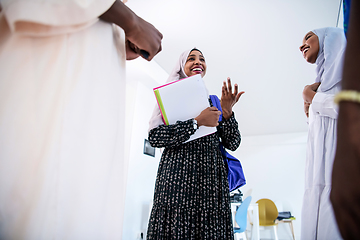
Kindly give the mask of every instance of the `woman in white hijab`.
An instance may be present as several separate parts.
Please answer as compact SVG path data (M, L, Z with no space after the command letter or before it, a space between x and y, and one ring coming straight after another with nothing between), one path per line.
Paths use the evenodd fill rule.
M241 138L237 122L232 111L232 106L236 103L243 92L238 93L237 85L232 93L230 78L227 86L225 82L222 91L221 104L223 111L223 120L218 122L220 112L214 107L209 107L202 111L200 115L192 119L181 121L171 125L164 125L158 107L155 108L154 113L150 121L149 141L152 146L165 148L160 161L154 195L154 202L148 227L147 239L233 239L233 233L229 197L229 186L227 178L227 173L219 147L219 137L221 137L224 146L231 150L236 150L240 143ZM203 55L199 49L193 49L183 53L180 57L179 61L169 77L168 82L188 77L197 74L205 75L207 66ZM217 132L191 141L186 142L197 130L200 125L211 126L217 126Z
M303 56L307 62L318 65L316 68L317 76L314 84L305 86L303 93L305 112L308 118L309 127L308 132L308 140L306 166L305 173L305 190L302 211L302 222L301 239L307 240L316 239L322 240L341 239L334 216L333 211L329 197L331 188L331 176L336 144L336 129L338 110L333 100L335 95L340 89L342 75L343 57L346 45L346 40L343 30L338 28L323 28L311 31L306 34L300 47Z

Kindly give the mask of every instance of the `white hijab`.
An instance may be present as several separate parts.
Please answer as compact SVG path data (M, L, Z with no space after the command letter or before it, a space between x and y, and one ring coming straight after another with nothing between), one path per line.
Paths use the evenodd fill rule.
M319 51L316 62L315 62L317 66L316 69L317 76L314 82L321 82L320 89L321 92L325 92L329 90L339 82L341 81L342 77L342 73L344 58L344 54L346 46L346 40L343 29L332 27L317 29L311 31L318 36L319 40Z
M166 82L166 83L174 81L188 77L184 71L184 67L187 59L192 50L196 50L200 51L196 48L193 48L186 51L181 54L177 63L170 74ZM158 105L156 105L153 112L152 116L149 122L149 131L152 129L164 124Z

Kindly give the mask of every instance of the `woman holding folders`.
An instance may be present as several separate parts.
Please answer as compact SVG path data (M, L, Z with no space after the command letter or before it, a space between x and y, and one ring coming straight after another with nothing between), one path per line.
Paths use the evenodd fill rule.
M221 112L210 102L211 106L203 110L200 115L195 118L169 125L164 125L160 112L157 105L150 121L149 140L153 147L165 148L163 152L159 166L156 182L153 205L148 227L147 239L233 239L233 232L229 196L229 185L227 179L227 171L219 147L219 136L225 147L231 150L236 150L240 143L241 138L237 123L232 108L244 92L239 92L236 84L232 93L231 80L228 77L228 84L224 83L222 90L221 103L223 114L223 120L218 122ZM170 82L197 74L205 75L207 66L202 52L196 48L185 52L181 55L178 63L168 78L168 82ZM201 125L212 127L217 126L217 132L185 143L196 130Z
M317 76L313 84L305 86L303 93L305 112L308 118L309 125L308 132L307 152L305 174L305 189L302 212L301 238L305 240L318 239L341 239L336 223L329 197L331 189L331 177L336 145L336 130L338 113L338 109L334 101L335 94L341 89L341 84L344 52L346 45L346 41L343 29L330 27L313 30L307 33L304 38L300 49L306 61L317 65L316 70Z

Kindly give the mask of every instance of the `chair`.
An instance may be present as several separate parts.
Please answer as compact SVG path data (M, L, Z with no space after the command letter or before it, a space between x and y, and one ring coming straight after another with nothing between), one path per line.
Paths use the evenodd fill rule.
M236 211L235 218L235 220L239 227L234 227L234 236L239 236L241 240L242 239L247 239L246 236L245 232L247 225L247 213L249 205L252 199L251 195L250 197L249 195L241 204Z
M260 199L255 203L258 203L259 213L259 225L265 227L271 227L273 228L275 240L278 240L277 229L277 223L274 221L276 220L278 216L278 212L277 208L275 204L272 200L264 198L265 199Z
M291 216L291 213L289 212L279 212L279 215L276 221L275 222L279 224L280 223L288 223L289 225L292 236L292 239L295 240L295 237L293 225L292 221L296 219L295 217Z

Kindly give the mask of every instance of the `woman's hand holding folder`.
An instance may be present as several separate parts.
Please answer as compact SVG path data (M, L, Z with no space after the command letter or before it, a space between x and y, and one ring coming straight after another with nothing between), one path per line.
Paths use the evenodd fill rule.
M220 112L216 107L209 107L205 109L194 119L197 121L199 127L200 126L215 127L219 125L218 121L221 114L221 110Z

